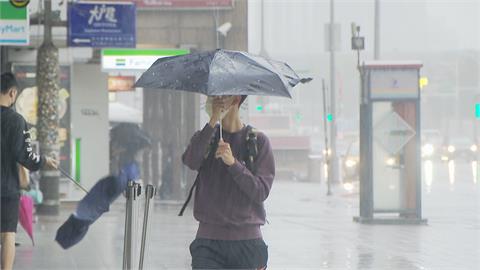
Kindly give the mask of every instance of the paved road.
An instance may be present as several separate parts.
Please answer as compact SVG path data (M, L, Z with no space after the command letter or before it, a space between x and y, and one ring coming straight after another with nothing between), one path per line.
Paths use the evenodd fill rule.
M428 218L428 226L363 225L352 222L352 217L358 214L358 193L345 191L341 186L336 187L333 196L325 196L326 190L323 183L305 183L289 181L279 181L275 183L267 205L269 224L264 227L264 236L269 246L270 257L269 269L383 269L480 269L480 183L473 180L470 164L456 164L454 176L445 164L434 164L423 184L424 217ZM23 231L19 230L19 240L22 244L17 250L16 269L121 269L123 242L124 202L120 199L109 212L92 226L87 236L81 243L66 252L53 241L56 230L71 212L71 207L64 206L60 217L41 217L35 228L36 246L32 247ZM191 210L182 217L176 217L179 205L156 203L153 214L145 269L189 269L190 260L188 246L195 233L196 223L191 216Z

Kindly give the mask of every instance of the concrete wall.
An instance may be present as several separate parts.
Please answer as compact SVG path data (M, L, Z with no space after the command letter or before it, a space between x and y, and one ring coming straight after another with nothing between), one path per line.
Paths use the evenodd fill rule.
M175 94L162 94L158 91L152 91L144 90L144 123L143 128L151 135L153 144L151 151L146 152L144 156L143 176L145 181L155 184L162 182L159 192L161 198L178 200L183 198L196 174L188 170L181 162L180 157L194 132L206 123L200 124L200 95L191 93ZM137 48L161 48L184 47L203 51L222 47L226 49L247 51L247 40L248 26L247 1L235 1L235 7L230 10L198 10L192 11L168 10L137 10ZM229 21L233 25L224 40L222 36L217 36L217 27ZM174 106L160 106L166 99L171 100L165 104ZM169 168L173 168L173 173L167 170L163 172L162 168ZM172 145L174 145L172 153L168 152ZM172 122L176 124L174 128L165 128L172 126ZM180 108L180 112L176 109Z
M107 74L100 71L100 66L91 64L72 64L72 71L71 115L72 123L72 140L81 138L81 184L89 188L98 180L102 177L107 175L109 171L109 136L108 107Z
M160 46L194 45L201 50L206 50L216 48L216 21L218 26L226 22L231 22L232 26L225 41L225 48L236 50L247 50L247 1L235 1L235 7L230 10L222 10L218 11L210 10L202 11L198 10L194 11L138 10L137 15L137 47L157 45ZM217 20L215 19L217 13Z

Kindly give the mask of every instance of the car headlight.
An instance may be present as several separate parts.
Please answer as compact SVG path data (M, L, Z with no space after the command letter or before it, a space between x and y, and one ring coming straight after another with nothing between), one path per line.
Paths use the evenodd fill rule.
M350 192L351 191L355 188L354 187L352 183L344 183L343 186L345 190Z
M471 146L470 149L472 152L477 152L478 149L477 144L476 146L475 144Z
M423 156L429 156L433 155L434 151L434 148L432 144L427 144L423 146L422 150Z
M357 162L356 161L351 159L347 159L345 163L346 167L351 168L357 165Z
M455 152L456 148L452 145L450 145L447 147L447 151L450 153L451 153Z
M389 166L394 166L396 162L395 158L389 158L386 160L386 164Z

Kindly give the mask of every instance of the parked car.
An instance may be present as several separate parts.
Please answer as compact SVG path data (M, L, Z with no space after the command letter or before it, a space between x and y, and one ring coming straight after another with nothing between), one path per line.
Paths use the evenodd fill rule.
M359 179L360 164L359 141L355 140L349 144L344 155L342 157L342 164L341 166L342 170L343 182L349 182L358 181Z
M457 136L449 139L447 143L443 146L441 159L442 161L457 160L469 161L476 160L478 156L479 146L473 139L463 136Z
M439 131L434 129L429 129L425 130L422 130L421 135L422 133L421 144L422 146L421 151L422 159L431 160L436 159L440 159L442 151L442 147L443 137Z

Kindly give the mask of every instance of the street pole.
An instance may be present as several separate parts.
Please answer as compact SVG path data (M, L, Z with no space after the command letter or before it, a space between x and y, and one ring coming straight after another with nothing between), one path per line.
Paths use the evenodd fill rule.
M326 80L322 79L322 89L323 105L323 109L324 129L324 141L325 139L324 147L325 147L324 151L324 155L325 163L328 169L329 163L329 154L328 136L327 119L326 98L326 90L325 81ZM331 183L330 179L326 179L327 181L327 195L331 195Z
M268 54L265 47L265 18L264 20L265 14L265 0L261 0L261 45L260 52L259 54L264 57L268 58Z
M60 147L58 141L58 131L59 127L58 106L59 78L59 65L58 50L53 44L51 31L52 27L51 14L51 0L44 0L44 39L42 44L38 50L37 61L36 75L38 90L38 138L40 146L40 152L45 155L53 157L58 160ZM41 174L40 188L44 195L44 199L38 210L40 214L54 215L58 215L59 211L59 183L60 173L58 170L42 169Z
M0 72L2 73L7 71L8 69L8 50L7 46L0 46Z
M337 130L336 123L337 118L336 109L336 100L335 69L335 62L334 33L334 0L330 0L330 29L329 33L330 65L330 102L332 118L330 132L330 140L331 144L330 149L331 151L330 156L330 160L328 169L329 183L338 183L338 163L336 149L336 134Z
M374 29L375 29L374 37L375 41L374 48L374 58L375 60L379 60L380 58L380 0L375 0L375 25Z
M219 25L219 13L218 9L215 9L213 12L214 23L215 41L215 49L219 49L220 47L220 34L217 29L218 29Z

